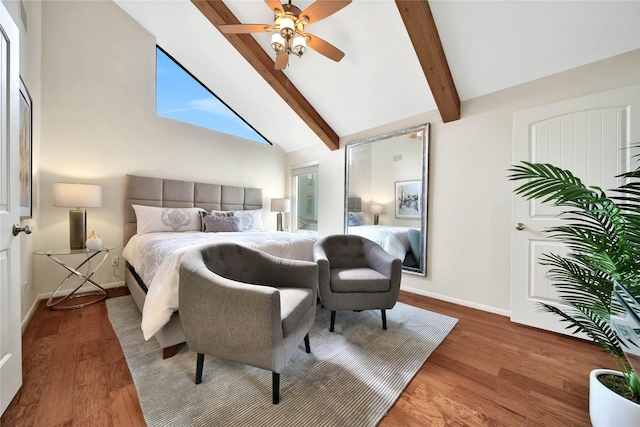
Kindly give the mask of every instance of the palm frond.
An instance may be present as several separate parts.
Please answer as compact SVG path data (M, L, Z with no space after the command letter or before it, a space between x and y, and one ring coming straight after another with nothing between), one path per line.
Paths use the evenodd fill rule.
M514 181L526 179L530 181L523 184L514 190L515 193L521 195L528 200L531 199L542 199L543 203L549 202L555 200L554 204L559 205L563 204L566 200L589 200L597 197L597 192L584 186L579 178L575 177L571 172L563 170L550 164L540 164L536 163L522 162L524 165L517 165L508 170L513 173L509 175L509 179Z
M622 283L635 296L640 297L640 167L618 176L625 182L616 189L604 191L599 187L586 187L581 180L568 171L549 164L524 162L509 169L511 181L526 181L513 190L527 200L535 199L561 207L563 211L557 216L563 220L563 224L543 230L553 239L561 242L570 250L565 256L549 253L542 255L538 263L549 267L548 276L557 292L561 305L541 303L541 309L558 315L562 321L568 323L567 329L576 334L584 334L597 343L614 358L623 372L633 372L623 352L615 331L611 326L612 295L615 281ZM628 381L636 376L626 375ZM640 385L634 389L640 394Z
M556 306L547 304L541 304L542 308L561 317L561 321L569 323L566 329L569 329L574 334L584 333L590 338L604 349L608 353L620 357L625 357L621 349L615 333L610 326L608 322L602 319L599 314L587 307L572 307L572 310L566 312Z

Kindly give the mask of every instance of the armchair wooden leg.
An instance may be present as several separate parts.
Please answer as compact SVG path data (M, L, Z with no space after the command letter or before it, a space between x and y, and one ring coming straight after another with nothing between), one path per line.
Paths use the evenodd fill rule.
M198 353L197 356L196 373L195 384L200 384L202 379L203 367L204 358L204 354Z
M311 351L310 347L309 334L306 334L304 338L305 348L306 353L310 353Z
M331 311L331 315L330 328L330 332L334 332L335 320L336 315L336 311Z
M387 331L386 309L381 309L382 319L383 325L383 329Z
M278 404L279 402L279 392L280 374L278 373L272 372L272 394L273 404Z

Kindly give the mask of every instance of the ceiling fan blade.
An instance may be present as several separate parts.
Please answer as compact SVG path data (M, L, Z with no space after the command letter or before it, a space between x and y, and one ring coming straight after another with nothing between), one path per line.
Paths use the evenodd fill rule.
M343 52L331 44L318 37L311 34L306 33L304 35L307 41L307 46L313 49L319 53L337 62L339 62L345 55Z
M337 12L351 3L351 0L318 0L303 11L301 12L300 17L307 17L308 23L313 23L325 18Z
M278 0L265 0L265 2L271 10L271 11L275 13L275 10L280 10L282 14L283 12L283 10L281 2Z
M288 63L288 54L284 52L282 52L276 55L275 64L275 70L284 70L286 67Z
M253 33L262 32L269 32L273 30L273 26L266 24L226 24L224 25L219 25L218 28L222 33L231 34Z

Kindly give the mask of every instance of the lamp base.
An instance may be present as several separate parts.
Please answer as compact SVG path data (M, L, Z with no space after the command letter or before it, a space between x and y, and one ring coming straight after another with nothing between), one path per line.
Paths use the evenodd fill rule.
M374 225L378 225L379 223L379 214L374 214Z
M277 213L277 231L283 231L283 224L282 213L278 212L280 213Z
M69 213L70 241L70 249L84 249L85 247L87 238L86 233L86 209L71 209Z

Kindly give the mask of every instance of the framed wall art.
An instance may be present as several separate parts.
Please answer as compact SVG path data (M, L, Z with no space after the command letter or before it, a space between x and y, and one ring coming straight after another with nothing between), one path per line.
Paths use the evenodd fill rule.
M20 105L19 118L20 122L19 143L20 169L20 219L32 218L32 104L30 96L21 78L20 80Z
M395 214L396 218L407 218L405 219L421 218L421 209L422 203L421 199L422 195L422 182L419 180L414 180L410 181L399 181L395 183Z

